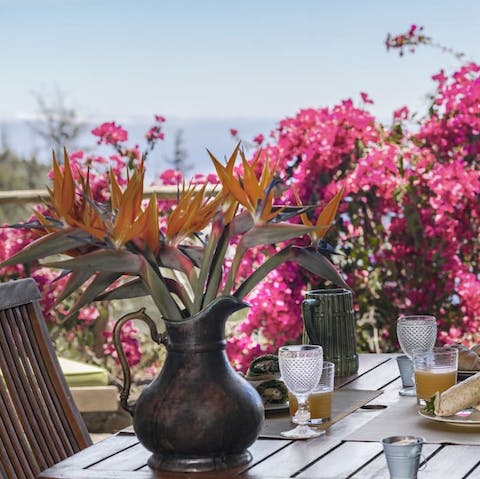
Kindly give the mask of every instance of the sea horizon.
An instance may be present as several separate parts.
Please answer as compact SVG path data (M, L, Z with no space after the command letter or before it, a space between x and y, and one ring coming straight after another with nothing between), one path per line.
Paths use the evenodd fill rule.
M238 141L230 134L230 129L237 129L239 138L248 145L257 134L269 135L279 121L269 118L167 118L163 128L165 139L158 142L156 147L147 160L147 177L152 181L163 171L172 167L171 162L174 156L175 137L178 131L182 130L182 147L186 153L185 163L188 168L186 176L210 173L213 169L207 150L209 150L220 159L228 157ZM3 152L7 148L24 159L35 158L40 162L48 164L51 160L51 147L34 132L33 126L38 126L41 121L37 119L15 118L0 120L0 147ZM113 121L127 130L129 135L127 146L139 145L142 151L146 144L144 135L154 121L152 117L123 118L123 120L109 119L96 121L91 119L80 122L83 126L81 133L72 145L65 145L68 151L82 150L104 155L114 154L113 149L97 145L95 136L91 135L91 130L105 121Z

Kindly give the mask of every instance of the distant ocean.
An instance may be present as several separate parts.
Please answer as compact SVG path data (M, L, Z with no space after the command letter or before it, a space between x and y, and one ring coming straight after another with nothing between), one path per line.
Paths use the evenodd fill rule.
M197 173L208 173L213 170L207 151L207 147L217 158L222 159L230 154L236 143L230 132L231 127L238 130L238 134L241 139L250 142L260 133L266 136L274 129L279 119L167 119L164 125L165 140L159 142L156 148L149 158L147 165L147 174L150 179L157 177L159 173L172 166L169 162L174 158L174 144L176 132L182 129L182 147L186 152L186 164L192 167L187 173L187 177ZM36 156L39 161L48 163L51 159L51 146L36 135L26 120L0 120L0 149L7 147L20 155L27 157ZM145 144L144 135L153 122L153 116L152 120L146 119L124 121L113 119L105 119L104 121L115 121L129 132L129 145L138 144L142 150ZM89 132L95 127L99 125L102 121L87 123L83 132L74 145L85 150L105 154L112 151L108 149L101 148L96 145L96 138ZM66 145L68 151L74 149L71 145Z

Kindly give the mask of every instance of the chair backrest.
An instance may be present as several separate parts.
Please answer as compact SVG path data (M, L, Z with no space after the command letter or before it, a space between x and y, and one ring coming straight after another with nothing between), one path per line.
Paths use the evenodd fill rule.
M40 295L38 288L34 280L30 278L0 284L0 477L8 479L35 478L38 473L68 457L92 443L83 420L74 403L53 348L38 302Z

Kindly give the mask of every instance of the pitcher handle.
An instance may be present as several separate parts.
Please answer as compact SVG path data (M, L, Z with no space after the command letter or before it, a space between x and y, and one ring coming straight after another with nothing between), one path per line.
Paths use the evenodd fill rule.
M149 327L152 340L158 344L162 344L166 345L166 335L159 334L155 323L150 316L145 313L145 308L141 308L139 311L126 314L116 321L113 331L113 343L120 362L123 374L123 385L120 394L120 403L122 407L133 416L135 411L135 403L129 403L128 401L130 393L131 383L131 375L130 370L120 337L121 330L126 322L137 319L144 321Z

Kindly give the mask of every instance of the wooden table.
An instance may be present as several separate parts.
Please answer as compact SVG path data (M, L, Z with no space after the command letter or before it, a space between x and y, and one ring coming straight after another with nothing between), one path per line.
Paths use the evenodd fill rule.
M240 469L215 473L167 473L153 471L145 464L150 453L141 446L134 435L119 433L84 450L42 473L39 477L46 479L142 479L207 478L274 479L293 477L302 479L311 478L389 478L388 471L381 444L377 442L344 441L344 438L382 411L374 406L389 406L399 399L400 380L395 355L381 354L367 354L360 357L359 373L349 378L337 378L336 388L345 388L377 390L382 389L383 393L370 403L367 408L361 408L332 425L323 436L313 439L298 441L291 441L283 439L258 439L250 448L253 458L252 462ZM480 478L480 446L467 446L436 444L425 444L422 452L427 460L427 468L418 474L420 478Z

